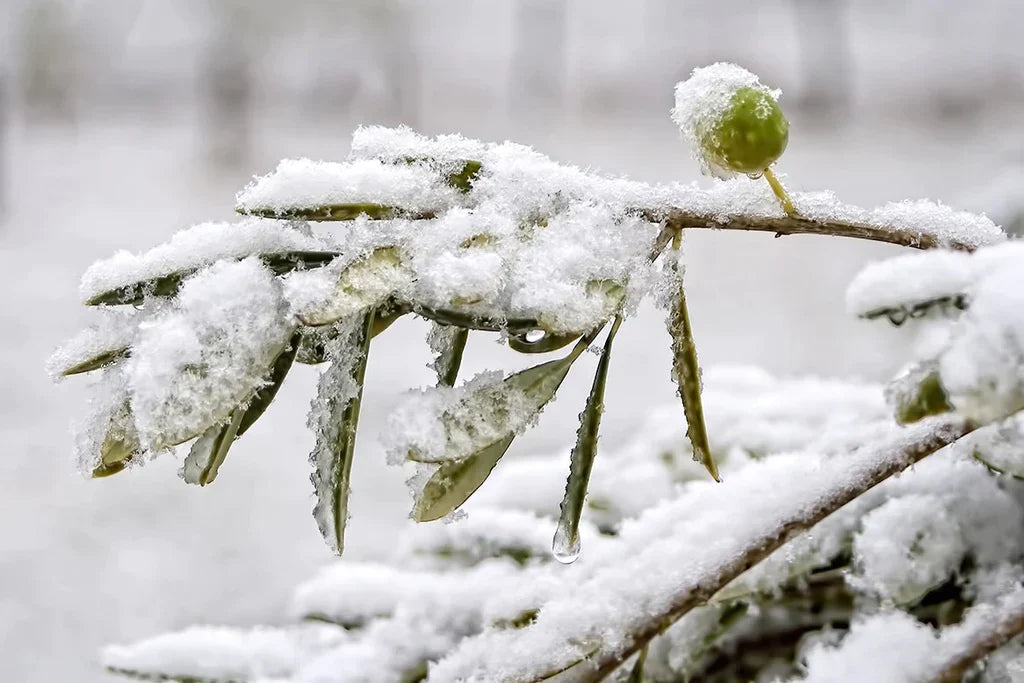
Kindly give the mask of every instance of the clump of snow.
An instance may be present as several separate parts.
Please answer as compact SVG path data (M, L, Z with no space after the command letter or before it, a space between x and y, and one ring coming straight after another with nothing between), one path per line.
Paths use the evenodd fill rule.
M967 549L956 518L949 510L948 502L936 495L910 495L890 500L864 517L861 531L855 536L853 551L858 563L853 582L864 589L896 604L909 604L920 598L928 591L942 583L955 571Z
M550 553L551 521L534 513L513 509L482 507L463 518L448 524L424 524L413 528L403 536L396 550L396 556L405 560L415 560L418 565L440 567L473 565L491 557L510 557L520 563L549 560Z
M442 211L457 202L457 192L446 184L440 175L419 164L392 164L373 159L364 159L341 163L300 159L285 159L280 162L275 171L255 179L238 194L236 201L241 211L286 215L293 211L348 204L372 204L397 208L416 213L432 213Z
M189 272L225 259L241 259L254 254L275 254L293 251L313 251L325 249L324 242L282 222L253 218L247 218L233 223L219 222L204 223L176 233L170 241L140 254L133 254L123 250L104 260L96 262L85 271L80 284L80 295L86 301L111 290L179 272Z
M756 75L732 63L718 62L711 65L694 69L689 78L677 84L675 90L675 106L671 113L672 119L679 127L704 173L724 178L732 177L733 173L717 165L704 154L704 138L711 132L728 109L734 95L742 88L752 88L769 94L775 100L781 95L781 90L772 90L762 84Z
M1024 308L1024 268L1017 262L1011 266L1000 268L985 277L973 288L970 307L963 317L961 325L954 332L950 346L938 361L942 382L957 409L964 414L985 422L1000 418L1024 407L1024 338L1024 316L1019 315Z
M56 379L66 372L75 368L104 354L129 349L134 341L140 321L150 315L152 310L148 308L144 311L113 309L105 309L99 312L96 322L56 349L47 361L47 372Z
M317 654L337 646L347 638L345 632L329 627L309 625L284 629L264 627L238 629L225 627L195 626L180 632L160 635L128 646L110 646L104 649L101 658L104 666L117 672L142 677L227 681L286 676L292 673L305 661Z
M962 296L973 279L970 254L958 251L935 250L937 251L910 254L870 264L861 271L847 288L846 303L848 312L860 316L874 316L885 311L911 310L919 305L944 299L951 301L958 296Z
M173 306L141 324L131 357L125 362L133 415L142 443L148 450L157 451L193 438L225 418L240 404L247 400L265 381L271 365L289 339L292 328L277 280L256 258L251 258L236 262L219 262L186 280Z

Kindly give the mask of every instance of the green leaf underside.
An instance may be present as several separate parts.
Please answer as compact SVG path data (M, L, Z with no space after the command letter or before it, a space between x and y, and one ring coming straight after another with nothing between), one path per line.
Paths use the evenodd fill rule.
M483 483L514 440L516 435L513 431L484 446L465 458L443 462L434 472L425 485L417 500L413 513L414 520L421 522L436 520L459 508ZM580 341L570 354L563 358L535 366L510 376L504 380L505 384L532 398L538 413L553 398L572 365L593 339L593 333Z
M336 553L340 555L344 548L344 535L347 516L351 469L369 347L376 311L371 308L363 314L356 341L358 356L354 362L352 379L357 387L356 394L342 406L336 406L331 410L340 410L329 434L317 436L328 439L332 457L326 471L315 471L312 477L318 498L314 513L322 534ZM331 363L347 363L348 359L334 358ZM326 507L329 514L320 513ZM326 481L326 488L320 485ZM322 497L325 491L328 497Z
M283 209L271 207L239 207L235 210L240 214L277 219L314 221L312 222L351 221L364 215L371 220L389 220L399 218L414 220L432 219L436 217L435 212L412 212L396 207L373 203L348 203Z
M126 402L120 409L119 413L112 416L108 426L108 430L100 449L100 461L91 472L92 478L102 478L110 476L124 470L131 461L140 451L140 446L131 417L130 405Z
M74 365L61 371L61 376L71 376L79 374L86 373L102 368L120 361L126 358L130 355L130 347L120 347L120 348L104 350L88 359Z
M895 326L900 326L909 319L923 318L933 310L947 312L951 309L962 311L968 309L968 301L965 294L956 294L898 306L884 307L871 310L860 315L861 318L870 320L885 317Z
M383 246L375 249L368 254L355 260L342 269L329 296L317 306L297 316L302 324L312 327L325 327L365 309L381 307L392 299L393 290L398 279L404 280L412 276L403 262L401 251L395 246Z
M142 303L146 295L160 297L171 297L177 294L184 280L208 264L201 266L185 269L126 285L95 295L84 303L89 306L106 305L133 305ZM264 263L275 275L281 275L294 270L301 270L322 267L339 256L341 252L331 251L296 251L258 255Z
M233 411L231 418L227 423L213 426L201 435L193 445L183 465L182 476L187 483L204 486L214 481L238 432L239 426L246 411L241 405Z
M255 392L243 415L235 438L241 437L264 413L273 401L294 363L302 337L302 332L296 329L284 350L280 353L272 366L266 383Z
M579 524L586 497L588 484L597 450L599 432L604 406L604 397L613 342L623 319L617 316L608 334L603 351L596 370L591 390L584 410L581 414L576 444L571 453L571 463L564 496L560 506L560 516L555 537L555 545L578 552L579 544Z
M538 321L531 319L512 318L508 319L487 318L449 309L434 308L416 304L412 309L417 315L440 324L449 325L484 331L498 332L506 330L510 332L523 333L542 328Z
M450 340L437 362L437 370L439 385L453 387L457 379L468 338L469 329L464 328L456 328Z
M518 352L526 354L545 353L561 349L578 339L581 335L576 333L564 334L550 334L546 333L536 341L529 341L526 333L509 334L508 341L509 347Z
M677 382L688 428L687 435L691 443L695 460L701 463L716 481L720 481L719 473L711 452L703 413L700 371L685 296L682 273L677 273L679 285L675 306L670 319L669 330L672 337L673 367L673 376ZM676 262L672 261L670 267L678 270Z
M950 402L943 386L938 372L933 370L924 376L910 396L900 402L896 407L896 422L902 425L907 425L928 417L952 411L954 408Z

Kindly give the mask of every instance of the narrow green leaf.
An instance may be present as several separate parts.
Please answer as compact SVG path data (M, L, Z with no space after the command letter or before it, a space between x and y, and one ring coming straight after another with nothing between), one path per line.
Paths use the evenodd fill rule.
M100 352L88 359L61 370L61 376L70 376L90 372L108 366L126 358L130 355L130 347L119 347L121 348L109 349Z
M673 376L678 385L678 392L683 402L684 412L688 427L687 434L692 446L694 459L702 464L716 481L720 481L718 470L712 455L704 419L701 395L701 380L695 344L686 303L682 272L680 270L679 260L674 258L669 261L668 267L675 271L675 276L678 283L675 305L669 320L669 331L672 337L673 367Z
M564 334L552 334L538 328L539 329L510 334L508 338L509 347L518 352L526 354L545 353L560 349L578 339L581 335L576 333Z
M184 462L182 470L182 477L188 483L204 486L214 481L238 432L240 424L246 413L245 407L237 407L226 424L212 426L196 440Z
M552 545L553 556L560 562L569 563L576 561L580 551L579 525L594 460L596 456L600 424L604 408L604 397L613 341L623 319L617 315L608 334L602 355L597 367L591 390L584 410L580 415L580 424L577 434L577 441L571 453L571 464L564 495L560 508L560 515Z
M417 499L413 512L414 519L421 522L439 519L458 508L481 486L497 463L510 446L516 435L513 429L498 438L480 445L468 457L443 461L430 477ZM580 341L570 354L563 358L538 365L510 376L501 384L509 391L516 391L538 413L554 396L573 363L592 341L596 333L592 333ZM410 459L416 459L414 454L410 454Z
M177 294L183 281L196 272L200 267L194 267L151 278L103 292L88 299L84 304L89 306L104 305L133 305L141 303L147 295L159 297L171 297ZM328 251L297 251L260 255L261 259L275 274L279 275L296 270L310 269L324 266L338 256L340 252Z
M321 380L318 400L321 409L329 411L327 421L318 425L316 445L311 459L315 468L311 478L317 497L314 516L327 543L336 553L341 554L344 548L344 533L347 520L351 469L369 346L376 312L372 308L360 314L337 354L329 354L330 365ZM337 392L348 383L355 383L355 395L340 399Z
M450 309L433 308L418 304L413 307L413 312L420 316L443 325L448 325L476 330L498 332L507 330L511 333L525 333L542 327L537 320L519 318L505 319L488 318Z
M320 222L331 221L350 221L364 215L371 220L388 220L397 218L420 219L427 219L436 217L432 212L417 213L405 211L400 208L373 203L349 203L295 208L283 210L271 207L237 207L236 211L241 214L277 219L300 220Z
M305 325L315 327L329 325L369 307L377 308L386 302L398 288L413 276L403 261L401 251L395 246L385 246L376 249L366 256L351 263L341 271L334 289L328 299L315 309L299 313L298 318Z
M468 337L469 329L449 326L435 325L430 334L430 344L436 355L433 366L437 374L439 386L455 386Z
M111 415L105 437L100 449L100 460L91 473L92 478L101 478L113 475L125 469L132 459L139 454L141 448L131 415L130 404L126 401L120 408Z
M643 671L645 662L648 652L648 647L645 645L641 650L638 655L627 681L627 683L643 683Z
M263 414L272 402L288 374L295 360L302 337L301 331L296 330L283 351L279 354L272 367L266 383L256 391L243 414L235 438L241 437Z

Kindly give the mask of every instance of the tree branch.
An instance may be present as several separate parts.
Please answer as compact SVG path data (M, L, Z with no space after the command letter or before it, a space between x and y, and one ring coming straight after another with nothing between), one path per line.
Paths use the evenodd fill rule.
M641 209L640 214L647 220L654 222L664 221L667 226L677 230L691 228L770 232L778 236L798 234L809 234L856 238L922 249L929 249L942 246L963 251L974 251L976 244L954 240L944 244L934 234L861 223L830 220L818 221L796 214L778 217L736 215L723 222L716 216L700 214L673 208L665 213Z
M713 595L731 581L766 558L796 534L811 527L878 484L978 428L976 424L963 419L948 419L915 440L898 445L892 457L880 458L854 482L829 492L825 495L797 508L783 523L774 526L728 563L715 575L686 587L673 597L663 609L651 615L639 629L628 635L628 644L620 648L598 653L593 659L585 660L566 672L561 681L599 682L654 638L691 610L706 603Z
M971 647L967 651L954 652L938 670L934 679L939 683L959 683L972 665L1020 634L1024 632L1024 602L1018 602L1015 608L999 614L987 626L986 630L970 643Z

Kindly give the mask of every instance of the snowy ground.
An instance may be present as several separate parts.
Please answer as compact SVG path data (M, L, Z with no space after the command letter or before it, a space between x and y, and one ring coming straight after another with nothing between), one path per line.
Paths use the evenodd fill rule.
M352 124L326 120L296 126L264 121L257 127L262 141L246 171L216 171L205 167L198 137L189 122L136 122L98 117L75 128L15 129L8 146L7 207L0 221L0 324L3 330L0 436L6 450L0 471L0 679L16 681L106 680L94 662L96 647L198 622L274 623L293 585L330 559L310 515L312 504L306 457L312 442L303 425L315 371L304 367L293 375L268 414L235 449L210 490L186 486L175 475L179 462L167 457L137 471L98 481L81 479L70 467L68 425L81 408L83 380L51 386L42 366L52 347L89 319L77 299L77 278L88 264L118 248L139 249L160 242L177 229L208 218L229 218L235 191L281 156L343 157ZM891 330L849 319L842 307L845 284L864 261L894 252L890 247L810 237L699 233L687 235L689 298L703 363L752 362L781 373L807 372L884 377L900 363L889 350L898 338ZM968 126L942 127L870 123L809 131L794 121L790 147L780 166L795 189L833 188L847 201L869 204L918 195L949 201L984 179L1006 156L1008 114ZM457 111L440 119L426 118L424 133L451 130L489 139L510 138L535 145L555 158L647 180L695 178L696 168L667 118L623 121L554 120L522 125ZM428 381L428 351L414 343L427 326L404 320L377 341L372 349L354 480L348 552L360 557L386 547L409 507L400 471L386 469L374 437L403 388ZM649 310L622 328L607 398L606 439L617 440L651 406L674 401L668 377L668 345L660 317ZM584 372L569 380L535 432L520 441L512 453L561 449L571 438L589 379ZM465 372L526 362L482 335L471 343Z

